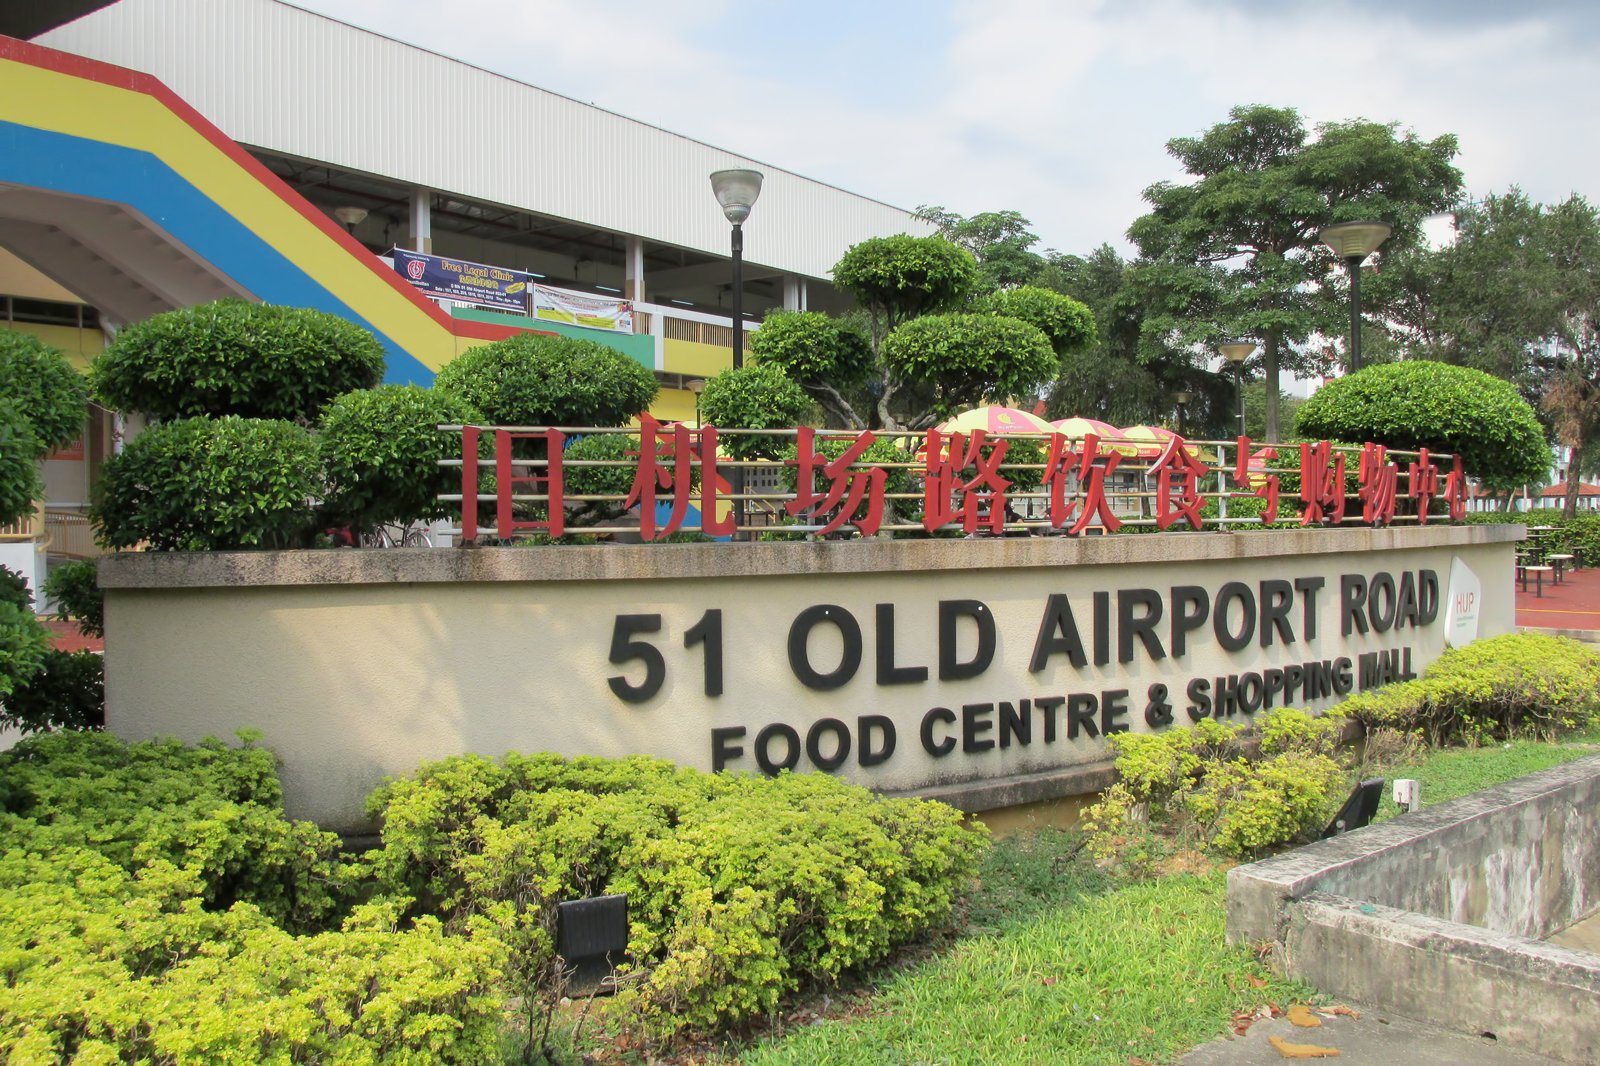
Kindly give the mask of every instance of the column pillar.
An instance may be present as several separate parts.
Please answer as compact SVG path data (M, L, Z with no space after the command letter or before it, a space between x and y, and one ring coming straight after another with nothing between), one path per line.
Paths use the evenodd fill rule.
M629 235L626 240L624 267L625 280L624 285L624 299L636 302L646 300L644 275L643 238Z
M432 253L431 226L431 200L432 190L420 187L412 189L410 217L411 250L427 254Z

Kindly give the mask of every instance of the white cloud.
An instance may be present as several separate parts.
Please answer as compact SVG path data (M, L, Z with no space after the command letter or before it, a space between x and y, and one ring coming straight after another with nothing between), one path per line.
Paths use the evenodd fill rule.
M1593 49L1573 46L1571 27L1541 16L1537 6L1478 11L1468 20L1392 5L1291 5L1215 0L951 0L947 3L884 3L866 10L840 3L735 5L723 0L674 6L630 0L599 6L568 0L475 4L471 18L441 17L438 5L417 0L300 0L305 6L796 172L905 207L934 202L963 213L1014 208L1030 218L1048 246L1080 253L1121 236L1143 207L1140 191L1152 182L1182 178L1163 144L1224 120L1229 107L1250 102L1297 107L1309 123L1357 118L1399 122L1425 138L1456 132L1469 189L1478 194L1519 183L1536 199L1557 200L1574 190L1595 194L1600 167L1600 116L1582 88L1597 83ZM869 61L840 66L839 52L816 47L828 34L870 34Z

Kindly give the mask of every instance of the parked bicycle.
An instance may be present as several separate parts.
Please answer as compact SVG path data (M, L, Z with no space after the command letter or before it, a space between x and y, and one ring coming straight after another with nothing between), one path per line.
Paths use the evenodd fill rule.
M431 531L423 524L398 525L393 524L381 524L360 535L360 546L366 548L417 547L433 547L434 543Z

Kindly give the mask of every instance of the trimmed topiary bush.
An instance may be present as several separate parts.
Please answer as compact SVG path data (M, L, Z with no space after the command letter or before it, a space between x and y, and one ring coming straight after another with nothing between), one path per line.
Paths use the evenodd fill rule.
M44 584L44 591L62 617L76 622L81 633L87 636L104 637L104 597L97 580L97 564L92 560L78 560L60 564L52 568Z
M3 396L13 402L28 423L41 454L72 442L84 431L89 388L82 375L75 370L62 352L31 335L0 327L0 380L3 384Z
M459 514L459 506L439 503L437 495L460 492L461 469L438 466L438 460L461 457L461 435L439 431L437 425L480 422L482 416L461 396L413 385L387 385L348 393L330 402L322 411L318 439L326 482L324 509L335 523L365 529L384 523L404 524Z
M317 445L307 430L291 422L230 417L185 419L152 427L129 442L122 453L107 460L90 515L100 541L113 548L127 548L144 543L149 549L185 551L299 547L308 541L315 519L311 502L321 491Z
M782 993L876 958L946 917L973 870L983 833L962 827L960 813L937 803L880 797L826 775L783 775L774 780L702 773L643 756L614 760L509 754L499 763L474 755L435 762L375 793L368 808L383 821L383 848L372 857L382 887L443 915L449 929L486 917L513 948L513 991L528 998L560 995L562 986L553 950L555 904L603 892L628 892L634 964L615 1008L657 1034L737 1022L771 1010Z
M1060 362L1046 335L1036 327L1018 319L995 315L927 315L907 322L886 337L881 352L884 363L897 378L926 384L933 390L927 408L940 419L988 401L1005 402L1015 396L1028 395L1055 378Z
M1033 325L1045 334L1058 356L1080 351L1094 344L1097 338L1097 328L1093 313L1089 307L1079 301L1049 289L1032 285L994 291L977 303L979 312L1014 318Z
M1460 454L1467 473L1497 487L1542 481L1549 469L1550 452L1535 412L1510 382L1470 368L1423 360L1370 366L1324 385L1298 411L1297 432L1306 437L1382 444L1392 448Z
M282 818L273 756L261 749L159 742L128 745L99 732L34 737L0 756L0 827L8 843L0 859L0 960L7 992L0 1004L0 1057L11 1063L98 1062L400 1062L477 1063L497 1061L504 948L484 927L449 936L428 916L402 927L396 901L381 901L349 909L350 868L339 859L337 837Z
M700 412L704 423L720 429L793 429L813 415L814 405L810 397L777 366L769 364L750 364L736 370L725 371L708 380L700 400ZM730 434L718 435L718 448L732 458L776 458L791 441L791 437Z
M939 236L918 237L902 234L865 240L849 248L833 269L833 284L849 293L889 330L918 315L956 307L969 295L978 279L978 264L971 252Z
M0 395L0 524L11 524L33 512L34 501L43 497L44 491L37 460L43 451L28 419L16 405Z
M611 427L621 425L648 408L660 389L651 371L622 353L592 341L527 333L473 348L448 363L435 377L435 389L460 397L473 406L489 424L502 425Z
M815 385L845 392L865 384L871 375L874 364L868 339L845 322L820 312L776 310L765 315L760 329L749 336L749 349L753 362L778 366L792 380L803 385Z
M1292 708L1277 708L1259 718L1262 739L1258 758L1248 758L1239 742L1243 726L1204 719L1191 728L1171 728L1158 733L1121 733L1106 738L1115 753L1119 781L1082 815L1092 852L1103 865L1118 865L1139 873L1146 872L1167 852L1175 848L1205 849L1236 858L1257 855L1277 846L1307 839L1325 824L1343 798L1345 772L1334 757L1343 718L1338 715L1313 716Z
M91 382L95 392L108 406L165 420L204 415L231 415L312 423L323 405L334 397L379 383L385 364L382 346L369 331L329 312L228 300L167 312L125 327L91 366Z

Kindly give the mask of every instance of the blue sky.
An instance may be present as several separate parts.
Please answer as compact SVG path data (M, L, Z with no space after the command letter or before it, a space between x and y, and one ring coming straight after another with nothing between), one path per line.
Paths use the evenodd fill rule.
M1457 133L1469 190L1476 196L1517 183L1537 199L1553 202L1575 191L1600 201L1600 5L1529 0L1511 5L1493 0L1019 0L680 2L545 0L483 0L453 8L430 0L292 0L298 5L907 209L934 203L963 214L1013 208L1031 219L1045 246L1081 254L1106 241L1126 250L1125 230L1142 209L1141 190L1153 182L1183 177L1163 150L1167 138L1201 132L1243 102L1297 107L1309 123L1360 118L1399 123L1425 138Z

